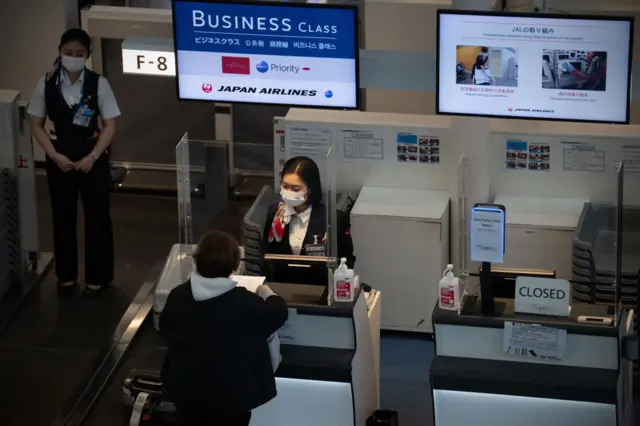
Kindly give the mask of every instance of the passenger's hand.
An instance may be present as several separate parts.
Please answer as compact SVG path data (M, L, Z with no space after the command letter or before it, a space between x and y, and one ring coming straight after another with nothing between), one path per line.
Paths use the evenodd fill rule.
M70 160L65 156L59 153L56 153L52 158L52 159L59 168L65 173L74 170L76 165Z
M259 286L256 290L256 294L265 300L270 297L275 295L275 294L271 288L264 284Z
M87 173L92 169L94 162L94 158L90 155L85 157L81 160L75 164L75 170L80 171L86 174Z

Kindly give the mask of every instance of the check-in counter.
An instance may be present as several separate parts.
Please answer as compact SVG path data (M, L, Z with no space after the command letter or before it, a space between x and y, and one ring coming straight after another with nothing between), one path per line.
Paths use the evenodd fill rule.
M433 315L436 355L431 367L431 380L435 426L466 426L472 424L499 426L562 426L569 425L592 426L619 426L632 424L632 363L623 356L626 339L633 334L633 312L625 311L618 316L618 324L578 322L580 316L613 318L604 306L573 304L569 318L515 313L513 300L496 300L496 314L483 316L479 303L473 298L464 305L460 314L435 308Z
M279 333L280 337L282 361L276 373L277 398L253 411L251 426L324 426L328 425L343 426L364 426L368 417L379 407L379 348L380 294L359 292L352 303L336 303L331 306L320 306L322 287L288 284L268 283L270 287L287 301L289 308L289 319Z
M367 419L379 406L380 324L381 318L380 291L369 292L357 291L353 303L334 303L330 306L322 304L324 287L294 284L266 283L285 300L289 308L289 319L279 332L282 360L276 374L277 397L253 412L251 426L365 426ZM175 245L169 253L156 287L153 309L154 323L159 330L159 319L170 291L184 280L193 266L192 261L180 245ZM237 273L243 274L242 264Z

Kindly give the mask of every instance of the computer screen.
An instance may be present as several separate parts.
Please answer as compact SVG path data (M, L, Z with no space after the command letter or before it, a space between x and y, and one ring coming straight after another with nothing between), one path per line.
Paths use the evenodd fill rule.
M311 3L276 3L265 1L192 1L173 0L174 41L176 57L178 99L183 100L195 100L219 102L271 104L343 109L359 109L358 46L358 6Z
M473 11L439 10L437 20L437 114L472 115L504 118L558 120L629 124L630 115L630 81L633 29L633 17L498 13Z

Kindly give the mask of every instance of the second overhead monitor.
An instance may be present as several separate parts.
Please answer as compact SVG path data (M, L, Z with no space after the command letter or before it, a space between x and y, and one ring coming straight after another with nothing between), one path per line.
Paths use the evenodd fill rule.
M173 0L174 41L176 51L178 96L180 100L198 100L220 102L274 104L346 109L358 109L358 6L262 2L254 1L192 1Z
M595 122L629 124L630 81L633 28L633 18L610 16L576 16L532 14L517 14L470 11L438 10L437 68L437 113L441 114Z

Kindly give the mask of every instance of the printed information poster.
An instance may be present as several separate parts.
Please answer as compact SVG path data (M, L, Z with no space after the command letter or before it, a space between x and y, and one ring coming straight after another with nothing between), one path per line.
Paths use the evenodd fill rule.
M598 150L595 144L575 142L563 142L563 170L568 171L599 172L605 172L605 166L606 154L604 150Z
M631 173L635 174L640 173L640 146L622 146L622 156L624 163L625 173Z
M331 129L298 127L288 128L290 145L289 157L298 156L306 156L311 157L326 156L332 145L332 136Z
M566 350L567 331L543 326L536 324L527 324L512 322L504 322L503 354L524 358L529 358L543 360L562 360Z
M384 144L383 139L380 135L376 135L374 131L361 131L343 130L343 154L345 159L356 159L379 160L384 160Z
M512 170L550 171L551 149L549 144L541 143L530 143L525 141L515 140L507 140L506 145L506 169Z
M426 164L440 164L440 138L436 136L419 135L411 133L397 133L397 161L403 163Z

